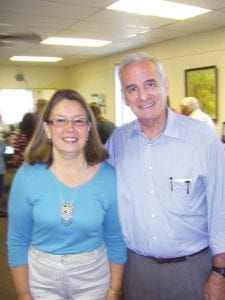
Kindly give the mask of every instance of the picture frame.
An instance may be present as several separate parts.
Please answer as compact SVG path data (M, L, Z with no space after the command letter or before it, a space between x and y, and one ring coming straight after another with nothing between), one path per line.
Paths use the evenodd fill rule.
M93 102L97 103L101 109L102 112L105 113L106 113L106 106L105 95L102 93L93 93L90 95L92 102Z
M199 102L202 111L209 115L214 121L217 121L218 104L217 93L217 67L214 65L204 67L188 69L185 70L185 93L186 97L196 97Z
M222 122L222 142L225 143L225 122Z

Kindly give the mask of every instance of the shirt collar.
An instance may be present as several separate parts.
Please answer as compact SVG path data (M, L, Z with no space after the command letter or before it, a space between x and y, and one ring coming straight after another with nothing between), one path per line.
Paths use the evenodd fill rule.
M177 113L176 113L169 108L168 109L167 123L164 131L164 135L175 138L179 138L180 136L180 130L178 125L177 127Z
M169 108L167 108L168 112L166 124L163 134L164 135L175 138L179 138L180 134L180 132L179 128L176 123L177 113L176 113ZM136 118L135 120L129 123L127 129L127 133L129 137L132 137L136 135L137 134L143 134L142 130L141 129L140 124Z

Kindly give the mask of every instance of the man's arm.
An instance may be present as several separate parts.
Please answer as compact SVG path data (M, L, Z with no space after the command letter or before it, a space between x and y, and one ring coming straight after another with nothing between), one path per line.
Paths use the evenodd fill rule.
M225 277L222 275L216 272L212 271L206 283L204 292L205 300L225 300ZM224 267L225 269L225 253L220 253L222 254L215 255L213 258L213 266L220 267Z

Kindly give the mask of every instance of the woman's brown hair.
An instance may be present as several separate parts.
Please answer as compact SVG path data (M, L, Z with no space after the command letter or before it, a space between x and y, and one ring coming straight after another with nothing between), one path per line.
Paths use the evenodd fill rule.
M51 113L54 107L59 103L64 100L69 100L77 102L82 106L85 111L87 115L88 120L91 125L89 133L89 137L84 149L84 152L86 160L89 165L93 165L97 163L101 162L108 158L108 154L106 150L102 144L100 140L96 126L96 122L92 112L89 106L85 100L77 91L69 89L63 89L55 92L55 93L47 104L43 113L41 122L39 123L27 148L25 154L25 161L30 164L39 163L47 164L49 166L53 163L52 148L52 144L48 139L44 131L43 122L48 122Z

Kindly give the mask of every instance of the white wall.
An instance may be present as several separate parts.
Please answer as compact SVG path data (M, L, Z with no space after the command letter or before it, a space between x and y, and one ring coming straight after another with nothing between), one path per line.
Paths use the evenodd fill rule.
M70 72L69 68L63 67L53 67L49 66L43 67L29 67L25 65L23 66L12 66L0 65L0 89L21 88L30 88L28 89L37 88L45 88L49 89L69 87L71 86L70 76ZM17 81L15 77L17 74L23 74L25 79L24 81Z

